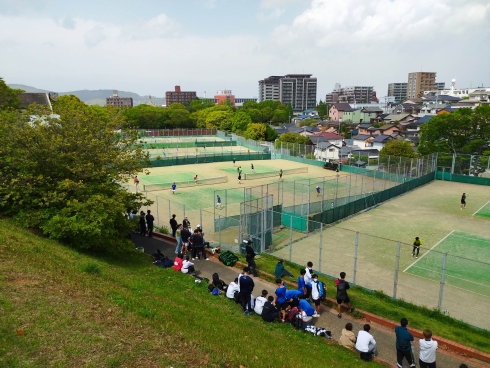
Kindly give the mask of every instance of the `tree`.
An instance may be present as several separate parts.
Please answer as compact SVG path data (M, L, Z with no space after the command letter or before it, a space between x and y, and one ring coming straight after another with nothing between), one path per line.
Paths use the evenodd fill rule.
M103 113L86 105L74 96L62 96L53 106L58 118L51 117L45 107L36 106L23 113L17 113L15 118L3 119L0 125L0 156L9 158L0 161L0 209L2 213L14 217L27 227L36 229L48 236L78 248L109 249L131 246L131 242L124 238L131 231L132 225L124 215L129 209L137 210L148 203L143 195L130 193L117 184L126 181L142 170L142 163L149 163L148 154L135 144L138 138L136 130L128 130L123 109L108 109Z
M288 122L288 118L287 113L285 110L278 109L274 111L274 114L271 120L271 121L274 125L278 125L287 123Z
M490 139L490 131L488 131L488 124L484 120L490 120L490 107L486 106L479 106L474 111L468 108L462 108L450 114L443 114L434 116L425 124L421 125L421 136L419 152L423 154L427 154L435 152L460 153L476 153L481 152L489 145L479 141L482 138L488 142ZM479 123L483 126L480 128Z
M19 96L25 91L18 89L13 89L7 86L2 77L0 79L0 111L10 109L16 109L20 107L20 101Z
M215 103L209 99L202 99L196 98L189 103L188 109L190 113L197 111L207 108L215 106Z
M143 129L152 129L165 128L169 119L169 109L153 106L142 104L131 108L124 109L124 113L130 126L133 127Z
M261 123L250 123L244 133L244 137L248 139L252 139L258 141L264 141L266 137L266 125Z
M278 134L276 130L272 128L269 124L265 124L266 128L265 140L268 141L274 141L277 137Z
M295 156L302 152L306 151L304 146L312 144L309 138L301 135L301 134L289 132L281 135L275 142L275 148L279 149L280 148L288 149L291 155Z
M291 103L288 103L287 106L286 111L286 115L289 122L290 122L290 121L294 115L294 114Z
M309 126L317 126L317 121L314 121L316 120L310 118L306 118L306 119L301 120L299 124L300 127Z
M250 109L246 110L247 114L249 114L250 118L251 118L252 122L257 123L263 122L263 120L262 111L258 109L254 108L256 109Z
M329 105L328 105L321 100L320 100L316 108L320 117L325 117L329 115Z
M415 158L420 155L414 151L412 146L409 141L391 139L387 142L380 152L380 155L391 156L404 157L411 158Z
M206 128L209 129L218 129L224 122L224 126L228 126L228 124L231 130L231 123L233 115L234 114L230 111L212 111L207 115L206 120Z
M239 131L243 132L246 131L247 127L251 122L252 124L252 120L249 115L245 111L241 110L240 110L235 113L235 114L232 119L232 131L235 132Z
M184 108L185 109L169 109L168 114L169 118L166 122L166 126L170 127L179 128L192 128L196 127L196 123L192 120L190 112Z

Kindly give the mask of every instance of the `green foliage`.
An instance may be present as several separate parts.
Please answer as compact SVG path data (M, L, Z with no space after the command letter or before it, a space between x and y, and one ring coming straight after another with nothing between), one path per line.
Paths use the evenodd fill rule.
M20 106L20 102L19 97L24 91L22 90L9 88L3 79L4 78L0 78L0 111L10 109L18 109Z
M412 145L408 141L392 139L387 142L380 152L380 155L388 155L401 157L414 158L419 157L418 153L414 151Z
M196 98L189 103L188 109L191 113L197 111L207 108L215 106L214 102L210 99L202 99Z
M292 143L301 145L305 145L310 144L310 140L309 138L297 133L287 132L289 133L282 134L279 138L275 143L275 148L280 148L281 146L281 142L284 143Z
M476 107L474 110L467 108L457 109L454 113L448 114L443 114L432 117L429 122L421 126L421 139L419 147L419 153L426 154L437 152L454 153L464 153L476 155L480 155L490 147L490 106L486 105Z
M328 117L329 113L329 105L320 100L316 108L320 117Z
M301 120L299 124L300 127L309 126L315 126L317 125L317 121L314 121L316 120L310 118L306 118L306 119Z
M252 120L249 114L242 110L238 110L235 114L232 119L232 130L233 132L242 131L242 132L246 131L247 127L251 122L252 124Z
M291 103L288 103L287 107L286 108L286 114L288 121L289 122L292 118L294 115L294 114Z
M266 125L261 123L250 123L244 133L244 137L248 139L252 139L258 141L264 141L266 137Z
M279 109L275 111L273 116L271 120L271 123L275 125L279 125L288 123L288 117L287 112L288 111Z
M141 194L132 194L122 189L117 182L127 180L142 170L142 164L149 162L147 153L136 145L137 138L136 131L128 130L123 109L113 108L103 110L91 108L74 96L63 96L54 105L54 112L60 115L59 119L47 117L48 112L39 106L5 120L0 125L0 156L9 158L0 162L0 210L7 215L15 216L22 224L39 230L49 236L79 248L118 248L128 245L125 235L132 229L124 215L128 209L138 209L147 202ZM32 116L39 116L36 120L30 121ZM113 133L120 130L121 134Z
M264 124L266 125L266 129L265 140L268 141L274 141L277 137L278 134L276 130L272 128L269 124Z
M123 110L125 115L130 126L137 128L144 129L151 129L166 128L168 123L169 117L169 110L161 107L152 106L143 104L137 106Z
M233 112L229 110L222 111L213 111L208 114L206 118L206 128L211 129L222 129L226 131L231 131Z
M161 226L155 226L155 230L156 230L161 233L166 235L170 234L169 228L167 226L163 225Z
M310 153L309 152L306 156L307 160L308 159L316 160L316 158L314 154Z

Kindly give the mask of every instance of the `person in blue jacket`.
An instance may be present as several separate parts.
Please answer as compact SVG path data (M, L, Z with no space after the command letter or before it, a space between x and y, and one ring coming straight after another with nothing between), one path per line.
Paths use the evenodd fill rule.
M400 322L400 326L395 327L396 340L397 362L397 367L402 368L403 366L403 358L406 359L410 367L415 367L415 361L411 343L414 339L413 335L407 330L408 321L406 318L402 318Z

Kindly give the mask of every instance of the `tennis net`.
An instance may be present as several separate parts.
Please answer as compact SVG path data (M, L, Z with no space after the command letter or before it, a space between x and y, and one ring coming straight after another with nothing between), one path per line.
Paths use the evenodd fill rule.
M272 171L256 173L250 173L244 174L244 180L248 180L257 179L261 178L278 176L280 171L281 170L275 170L277 171ZM297 168L289 169L284 169L283 171L283 175L292 174L306 173L308 172L308 168L309 167L306 166Z
M156 191L160 190L171 189L173 183L176 183L177 188L188 187L198 185L206 185L222 183L228 182L228 176L218 176L220 177L204 178L198 178L196 184L193 179L184 181L166 182L161 183L147 184L143 185L143 191Z

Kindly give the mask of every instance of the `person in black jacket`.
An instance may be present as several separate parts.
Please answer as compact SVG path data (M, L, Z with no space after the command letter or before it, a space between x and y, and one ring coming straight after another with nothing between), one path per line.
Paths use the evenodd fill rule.
M189 250L189 239L191 235L191 234L187 227L185 225L184 227L181 231L182 249L182 253L186 255Z
M177 222L175 218L176 218L176 215L174 214L173 213L172 217L169 222L170 226L172 230L172 236L175 237L176 237L176 232L178 223Z
M275 297L269 296L267 301L264 304L261 315L263 320L267 322L274 322L274 320L278 317L279 313L279 311L273 302Z
M147 210L146 221L148 229L148 237L152 237L153 231L154 216L152 215L150 210Z
M246 247L246 258L247 264L251 273L252 273L254 277L255 277L259 276L257 275L256 264L254 259L256 255L252 246L252 241L249 240Z
M146 226L145 215L144 211L142 211L140 212L139 225L140 235L143 236L145 236L147 228L146 230Z

